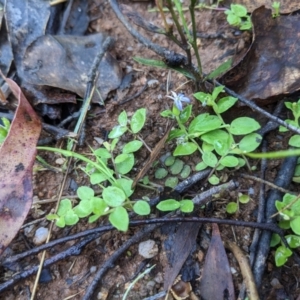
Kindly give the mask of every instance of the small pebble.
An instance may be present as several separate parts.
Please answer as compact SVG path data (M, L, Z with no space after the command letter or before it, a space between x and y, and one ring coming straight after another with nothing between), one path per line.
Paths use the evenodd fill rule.
M155 79L152 79L148 81L148 85L150 88L154 88L158 86L159 85L159 81Z
M148 241L141 242L139 245L139 254L145 258L151 258L158 254L158 248L154 240L146 240Z
M237 273L237 270L235 268L231 267L230 270L231 268L231 272L233 275Z
M44 227L41 227L36 230L35 235L33 239L34 244L39 245L46 241L48 234L48 229Z
M97 269L97 267L96 266L92 266L91 268L90 266L90 273L95 273Z

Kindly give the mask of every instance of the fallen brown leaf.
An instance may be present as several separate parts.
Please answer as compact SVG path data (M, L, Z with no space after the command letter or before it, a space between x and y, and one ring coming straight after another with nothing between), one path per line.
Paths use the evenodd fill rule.
M12 122L9 133L0 150L0 188L1 192L0 197L0 256L18 232L24 221L32 204L32 169L36 154L36 146L41 130L41 123L38 117L16 83L9 79L6 80L11 90L18 100L19 104Z

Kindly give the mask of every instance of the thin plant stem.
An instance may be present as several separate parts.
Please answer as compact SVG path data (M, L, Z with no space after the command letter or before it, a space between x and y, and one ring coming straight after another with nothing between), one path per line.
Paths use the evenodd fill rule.
M191 0L191 3L189 7L191 17L192 27L192 31L193 37L192 41L190 41L195 53L196 58L197 62L199 75L202 81L203 76L202 71L202 66L200 57L199 52L197 46L197 34L195 16L195 8L196 0Z

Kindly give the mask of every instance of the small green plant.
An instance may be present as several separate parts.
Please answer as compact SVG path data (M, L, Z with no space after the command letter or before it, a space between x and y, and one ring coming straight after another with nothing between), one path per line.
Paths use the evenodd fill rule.
M272 17L275 18L280 16L280 2L275 1L272 3L272 7L274 11L272 14Z
M278 234L273 234L271 242L272 247L278 246L275 253L275 262L277 267L284 265L292 254L292 249L300 247L300 197L286 193L281 201L276 201L275 205L278 211L279 217L280 215L279 227L286 230L291 230L293 234L289 234L285 236L288 244L291 249L286 248L282 243L280 238Z
M285 104L286 108L290 110L292 112L294 119L289 119L285 120L287 123L292 125L296 127L299 127L300 109L300 100L299 98L298 102L285 102ZM300 148L300 135L293 135L289 140L289 145L293 147ZM288 129L282 126L280 126L279 131L281 132L285 132L289 131Z
M100 218L107 215L111 224L120 231L125 231L128 229L129 221L128 211L133 211L139 215L150 215L150 207L147 201L143 200L136 200L134 201L130 199L134 191L132 187L133 180L126 176L132 169L135 163L134 153L143 146L143 142L137 139L137 135L142 129L145 123L146 117L146 110L143 108L136 111L130 120L124 110L118 117L118 125L113 128L109 135L110 141L103 143L103 146L95 150L91 150L95 159L95 161L72 151L46 147L38 147L39 150L46 150L56 152L68 157L73 157L87 163L81 169L89 176L91 185L98 185L102 191L99 195L95 195L94 190L88 186L82 186L77 189L77 194L80 202L74 207L70 199L63 199L60 203L57 213L48 215L47 220L55 220L58 227L63 227L76 224L82 218L88 218L89 222L94 222ZM193 204L191 200L176 201L171 198L158 204L157 208L166 211L170 211L178 209L184 212L190 212L193 208ZM130 132L134 138L123 146L120 154L118 150L118 143L121 136L126 132Z
M161 159L164 165L163 166L156 169L155 174L155 178L160 180L166 178L165 183L164 185L168 187L175 188L178 183L178 178L179 176L182 180L188 177L191 173L191 167L183 162L183 161L171 155L167 155L169 156L163 157ZM170 174L173 176L168 176ZM176 177L174 176L177 175Z
M231 25L237 27L241 30L250 30L252 27L252 23L250 17L247 12L247 8L245 6L238 4L231 4L230 9L226 10L225 13L227 16L227 22Z
M192 116L192 106L190 103L183 109L183 102L189 103L189 99L183 95L174 93L172 97L174 104L171 110L165 110L160 114L164 117L175 119L178 127L170 131L169 140L177 139L177 145L173 153L174 156L183 156L190 155L198 151L202 161L195 166L197 171L203 170L209 167L221 170L226 167L233 168L237 168L245 165L246 161L242 154L254 151L260 144L261 140L261 136L254 132L261 127L256 120L248 117L242 117L234 119L230 124L226 124L221 115L235 104L237 99L230 96L226 96L219 99L219 95L223 92L223 85L215 88L212 94L201 92L194 94L195 98L202 103L203 106L210 106L213 110L215 114L203 113L196 116ZM239 143L235 142L234 136L243 136ZM218 180L214 177L211 183L218 184Z
M10 122L7 118L3 117L1 119L0 130L0 146L3 143L7 136L10 128Z
M248 203L250 199L249 195L244 194L240 193L239 194L237 200L237 202L229 202L226 207L226 212L230 214L233 214L237 212L239 208L239 203L244 204Z

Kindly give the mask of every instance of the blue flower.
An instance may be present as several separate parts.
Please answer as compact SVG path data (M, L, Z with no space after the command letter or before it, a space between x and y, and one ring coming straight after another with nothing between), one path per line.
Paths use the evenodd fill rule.
M175 92L171 91L172 95L172 96L167 95L166 97L167 97L173 100L176 107L181 111L183 110L183 105L182 103L184 102L189 103L191 102L189 98L187 97L182 93L176 94Z

